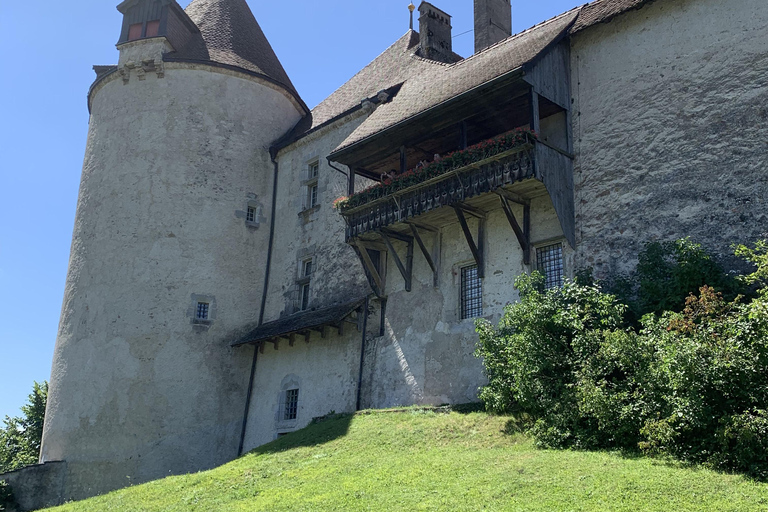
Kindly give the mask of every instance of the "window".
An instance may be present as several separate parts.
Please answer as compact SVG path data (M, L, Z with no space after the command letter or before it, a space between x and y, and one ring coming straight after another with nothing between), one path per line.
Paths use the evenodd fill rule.
M312 258L301 260L299 271L299 278L297 283L299 286L299 291L298 310L303 311L309 309L310 295L310 282L312 274L314 270L314 264Z
M295 420L297 417L298 405L298 401L299 389L290 389L285 392L285 399L283 415L283 420Z
M312 185L308 185L307 204L307 208L312 208L318 205L318 187L317 183Z
M160 20L153 20L147 22L146 33L145 37L155 37L159 35Z
M210 304L205 302L198 302L197 305L195 318L198 320L209 320L209 310Z
M537 270L543 274L545 278L545 284L544 286L547 290L561 287L563 283L564 266L563 261L563 247L561 243L558 243L541 247L536 249Z
M316 207L319 203L318 175L319 171L319 161L315 161L307 165L307 178L305 184L306 190L306 194L304 208L309 209Z
M317 178L318 176L319 166L319 162L313 162L308 165L308 179Z
M247 210L246 218L247 222L255 222L256 218L256 209L253 207L248 207Z
M482 282L478 275L478 270L477 265L472 265L461 268L461 319L473 318L482 316Z
M142 37L143 27L143 23L138 23L136 24L131 24L129 27L128 41L131 41L139 39Z

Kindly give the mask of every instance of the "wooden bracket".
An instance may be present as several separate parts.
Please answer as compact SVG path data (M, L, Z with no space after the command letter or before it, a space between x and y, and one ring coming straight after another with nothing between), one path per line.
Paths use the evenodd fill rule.
M530 263L531 246L530 241L530 205L523 205L524 215L524 226L521 228L512 210L507 198L503 194L499 194L502 207L507 218L517 238L524 255L524 264L529 265Z
M289 342L289 346L292 347L295 345L295 341L296 337L295 333L290 333L289 336L288 340Z
M405 146L401 146L399 152L400 174L406 173L407 169L407 150Z
M478 278L484 278L484 252L483 241L485 237L485 220L484 216L478 219L479 226L478 229L478 242L476 245L463 212L466 211L465 205L457 205L453 206L467 242L477 265Z
M378 270L372 261L363 242L359 240L352 241L352 245L367 272L370 286L376 295L380 298L384 296L384 290L383 281Z
M427 249L418 231L417 227L413 223L409 223L410 228L413 235L420 249L431 269L433 273L433 278L434 286L437 286L438 278L438 271L437 266L430 253Z
M387 230L383 229L379 232L389 252L393 257L395 263L405 281L405 291L410 292L412 288L413 260L413 238ZM403 241L407 244L407 252L405 266L391 242L390 237Z
M530 200L512 192L503 188L498 188L494 190L494 194L495 193L506 198L509 201L521 205L526 206L530 206Z

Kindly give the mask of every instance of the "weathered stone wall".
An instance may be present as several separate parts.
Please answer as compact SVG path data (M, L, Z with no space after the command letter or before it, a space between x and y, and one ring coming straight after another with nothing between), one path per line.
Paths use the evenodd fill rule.
M687 235L720 254L731 254L730 244L768 237L768 17L764 0L669 0L655 2L576 35L572 43L572 79L573 83L578 265L594 267L598 276L632 268L644 243L653 240L673 240Z
M6 481L13 490L19 511L30 511L61 504L64 500L64 487L66 475L66 463L58 461L30 466L11 472L0 474L0 481Z
M373 339L367 344L365 360L363 407L379 408L415 404L465 403L477 400L478 388L485 383L481 361L473 355L478 337L474 329L474 319L461 319L460 305L461 267L475 263L458 222L440 229L441 244L438 286L434 288L432 271L419 250L415 250L412 292L405 292L404 282L391 258L388 263L387 282L388 295L384 336ZM482 284L483 317L495 323L500 319L504 306L518 298L513 286L516 277L529 271L523 263L523 253L505 216L500 208L488 213L485 245L486 271ZM548 196L533 199L531 207L531 240L535 244L545 241L562 240L562 231ZM571 252L566 249L566 273L572 268ZM434 235L426 235L423 241L431 248ZM516 217L522 219L522 208L513 207ZM469 219L470 229L477 233L476 221Z
M267 147L301 118L288 95L249 76L198 66L167 64L162 73L133 70L114 75L95 89L68 276L52 372L41 461L66 460L68 467L65 498L79 498L164 476L210 468L237 456L252 350L229 349L232 332L256 320L261 299L269 225L247 223L244 212L251 203L270 205L272 171ZM195 298L210 300L211 322L194 323Z

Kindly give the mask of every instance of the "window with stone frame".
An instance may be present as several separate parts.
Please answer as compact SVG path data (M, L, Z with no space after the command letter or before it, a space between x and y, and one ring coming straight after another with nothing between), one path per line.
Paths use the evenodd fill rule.
M285 421L293 420L297 419L298 409L299 389L289 389L285 391L283 408L283 412L282 419Z
M300 264L298 284L299 286L299 295L297 309L300 311L304 311L309 308L310 300L310 285L312 276L314 269L314 263L313 258L307 258L302 260Z
M256 221L256 208L254 207L249 206L247 209L246 216L246 221L248 222L252 222L252 223Z
M460 270L461 274L460 293L461 320L479 317L483 315L482 294L482 281L478 274L478 269L477 265L464 266Z
M210 303L198 301L196 305L195 320L209 320Z
M319 204L319 188L318 184L319 176L319 161L313 161L307 165L306 173L305 190L304 209L311 209L315 207Z
M545 278L544 286L545 290L558 288L563 285L564 273L563 244L560 242L541 246L536 248L536 268Z

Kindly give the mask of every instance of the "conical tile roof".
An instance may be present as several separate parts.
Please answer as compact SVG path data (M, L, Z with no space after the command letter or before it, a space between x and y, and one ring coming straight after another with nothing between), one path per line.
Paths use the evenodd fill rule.
M284 86L298 97L298 94L245 0L193 0L184 11L199 28L207 50L207 60L222 64L239 67L268 77ZM183 48L176 56L183 58L186 52Z

